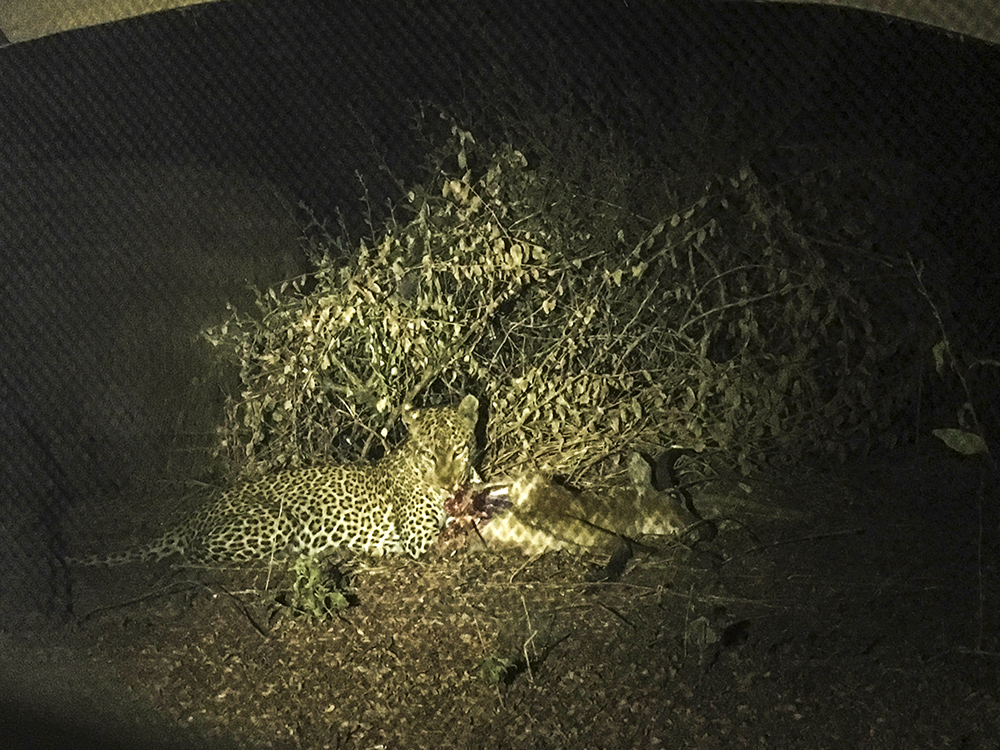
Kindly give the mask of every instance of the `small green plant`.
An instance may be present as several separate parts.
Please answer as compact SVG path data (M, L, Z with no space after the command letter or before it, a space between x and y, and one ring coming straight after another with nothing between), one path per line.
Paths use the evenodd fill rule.
M479 672L481 677L493 686L498 686L506 683L510 675L518 669L517 661L494 655L488 657L481 662L479 666Z
M298 614L307 616L318 622L329 620L338 612L349 607L348 599L331 577L330 573L318 559L308 556L303 556L296 559L291 568L292 584L291 591L287 592L282 603Z

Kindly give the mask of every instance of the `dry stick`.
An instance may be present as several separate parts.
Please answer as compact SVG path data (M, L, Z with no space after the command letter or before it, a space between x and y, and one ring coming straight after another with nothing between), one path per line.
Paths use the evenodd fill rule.
M275 553L281 517L283 513L283 504L284 498L282 495L279 504L279 511L275 520L274 528L268 565L267 576L265 582L265 591L269 590L269 585Z
M528 647L533 641L537 633L532 628L524 596L522 595L522 604L524 609L529 636L525 641L522 647L522 651L524 658L530 682L534 683L531 662L528 653Z
M234 593L229 591L225 588L221 587L222 591L228 596L231 601L250 623L255 630L264 638L270 638L269 633L264 626L260 625L252 615L248 609L238 597ZM206 586L209 591L213 591L213 589Z
M712 268L717 274L706 281L697 288L684 314L685 319L689 317L702 295L710 285L721 281L722 277L750 269L759 268L760 264L745 264L722 271L718 270L714 261L703 251L699 251L700 255ZM722 309L729 305L725 298L726 286L719 282L719 287ZM689 261L692 275L694 275L693 261ZM697 279L692 279L692 283L697 283ZM705 314L710 314L714 310L710 310Z
M181 587L202 587L207 588L205 584L195 581L183 580L185 581L176 581L169 584L157 591L147 593L118 602L98 606L83 614L79 615L78 619L81 624L87 622L94 616L105 612L118 610L136 604L142 603L149 600L154 600L170 594L173 589L189 590Z
M646 307L654 291L660 287L657 283L650 290L630 320L621 331L620 338L624 339L625 334ZM632 342L618 360L623 364L631 353L640 342L651 334L653 329L647 328L648 329L638 336L634 337ZM609 349L607 353L611 353Z
M599 606L600 606L629 626L634 630L637 629L637 626L616 609L608 605L598 601Z
M539 559L545 553L537 553L532 556L510 575L508 580L508 584L511 584L516 576L531 564Z
M864 526L858 528L848 529L820 534L811 535L776 541L768 544L760 545L733 557L728 558L723 562L727 564L756 553L781 546L803 542L817 541L830 538L861 534L865 532Z
M688 634L691 623L691 615L694 610L693 602L694 587L693 583L689 588L687 596L688 605L685 609L685 616L684 620L683 633ZM688 651L688 644L689 640L686 636L684 639L684 655L686 658ZM679 594L678 595L683 596L683 594Z
M682 333L686 328L703 318L720 312L730 308L744 306L772 297L786 293L785 289L764 293L742 300L722 305L716 308L709 310L694 317L687 321L678 328L676 332L678 334Z

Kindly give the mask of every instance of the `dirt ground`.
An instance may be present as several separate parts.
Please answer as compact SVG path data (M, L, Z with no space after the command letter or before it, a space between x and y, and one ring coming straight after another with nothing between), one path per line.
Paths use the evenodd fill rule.
M199 571L162 564L76 572L73 622L61 628L2 636L7 676L0 720L15 747L539 748L1000 748L1000 674L997 491L981 468L942 452L836 471L745 483L721 482L692 488L695 506L719 525L717 538L690 548L666 539L634 554L617 580L594 581L608 557L552 553L533 560L511 552L433 552L420 561L394 559L349 566L347 606L322 622L291 611L274 576Z

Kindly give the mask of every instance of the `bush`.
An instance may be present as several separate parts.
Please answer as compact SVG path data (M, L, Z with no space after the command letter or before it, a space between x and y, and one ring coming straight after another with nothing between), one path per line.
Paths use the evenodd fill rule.
M259 295L257 316L237 315L205 336L239 364L243 393L229 401L220 450L238 472L254 473L321 460L375 458L399 438L395 425L402 403L447 403L470 391L491 405L483 473L489 479L539 467L585 486L619 472L620 458L638 448L653 452L672 446L719 453L746 473L765 462L797 461L816 454L846 456L850 448L899 441L910 428L906 415L918 395L921 373L915 357L930 350L932 340L906 264L852 238L839 237L836 210L814 211L818 197L802 219L792 215L782 194L765 188L746 162L731 174L707 176L693 195L677 196L666 186L634 185L638 176L651 174L619 140L581 132L574 151L553 162L544 143L490 145L452 123L448 140L429 155L430 179L408 192L384 232L345 254L345 239L322 235L309 246L317 265L315 273ZM820 219L832 221L823 241L817 239ZM853 217L851 233L866 231Z

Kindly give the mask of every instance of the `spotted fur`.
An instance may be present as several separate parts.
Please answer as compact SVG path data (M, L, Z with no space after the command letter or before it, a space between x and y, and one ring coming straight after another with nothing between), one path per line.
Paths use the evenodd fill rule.
M111 565L164 558L176 553L195 563L246 563L288 556L317 555L337 549L369 554L405 554L419 558L436 539L445 521L445 500L470 476L479 401L469 394L456 406L403 411L403 419L410 432L405 444L373 464L335 464L285 471L229 490L158 539L142 547L120 553L77 560L80 564Z

